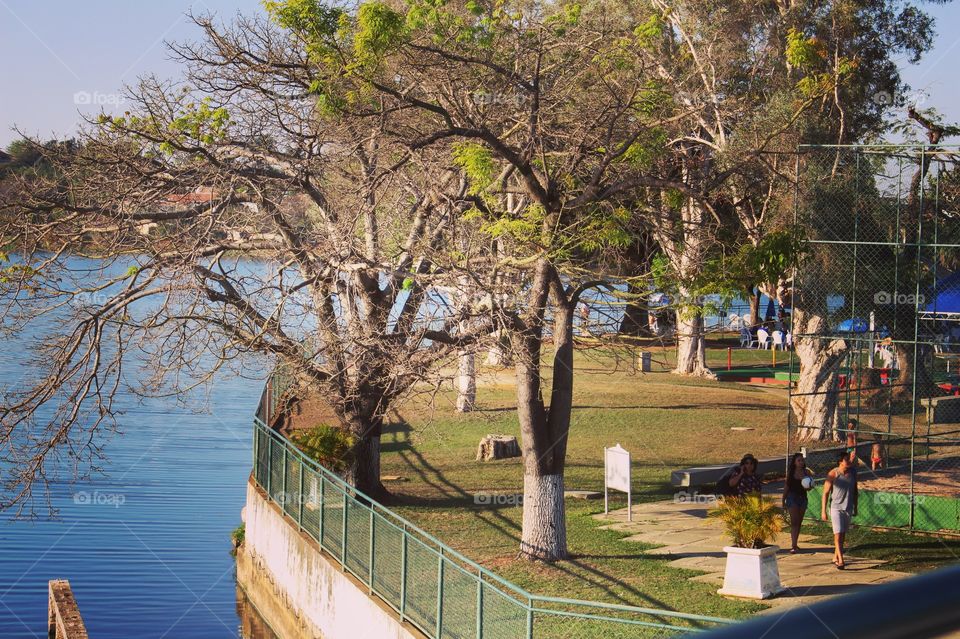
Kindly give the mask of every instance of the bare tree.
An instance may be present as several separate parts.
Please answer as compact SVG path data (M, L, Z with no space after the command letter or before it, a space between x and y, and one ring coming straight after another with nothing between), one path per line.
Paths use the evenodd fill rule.
M4 478L3 507L26 501L58 451L83 459L97 454L98 433L111 425L118 391L183 393L225 365L282 362L301 385L327 398L344 428L357 438L347 479L369 495L380 496L379 439L387 409L485 330L487 320L427 302L439 275L431 257L445 243L463 203L467 183L456 168L393 142L391 113L384 110L362 123L328 113L310 88L315 80L309 53L265 21L242 18L232 26L219 27L208 17L196 16L205 38L199 43L172 48L188 69L184 84L167 84L148 77L129 91L127 115L88 122L75 147L33 145L54 170L52 175L21 174L6 195L0 215L1 244L14 247L2 275L3 330L13 332L50 320L62 328L37 345L36 362L43 374L3 398L0 446L13 474ZM146 382L133 388L122 373L136 362L150 369Z

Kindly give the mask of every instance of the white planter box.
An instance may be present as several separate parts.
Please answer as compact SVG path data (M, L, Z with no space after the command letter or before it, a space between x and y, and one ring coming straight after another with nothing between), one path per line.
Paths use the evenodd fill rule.
M765 599L775 596L784 590L780 582L776 553L780 550L778 546L769 546L759 549L753 549L734 547L724 547L727 557L723 587L717 592L722 595L758 599Z

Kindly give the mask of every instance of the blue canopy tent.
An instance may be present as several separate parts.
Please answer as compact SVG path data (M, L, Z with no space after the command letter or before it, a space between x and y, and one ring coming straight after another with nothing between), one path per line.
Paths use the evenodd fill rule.
M960 270L939 280L934 287L932 294L928 296L928 300L921 313L921 319L960 322Z
M840 322L837 326L836 331L842 333L864 333L869 331L869 323L861 318L850 318Z

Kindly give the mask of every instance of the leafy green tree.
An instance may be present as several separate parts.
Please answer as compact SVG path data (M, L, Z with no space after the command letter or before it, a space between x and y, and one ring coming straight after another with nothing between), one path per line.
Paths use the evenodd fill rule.
M679 346L678 374L710 375L703 351L703 299L718 279L713 271L723 256L738 253L727 241L762 247L766 233L786 227L793 160L777 152L793 151L799 141L852 142L882 127L885 94L898 101L903 89L893 57L904 53L914 60L931 45L932 21L912 4L879 0L842 0L819 5L783 2L534 2L365 2L349 13L313 0L268 2L272 16L308 53L314 74L310 88L323 112L373 120L396 114L390 134L409 151L448 153L469 179L474 204L462 228L491 240L444 267L468 272L495 291L497 283L511 282L513 292L496 292L489 307L510 327L518 381L518 408L524 442L525 505L522 553L550 560L564 556L562 481L573 385L572 344L574 307L609 253L635 241L630 222L641 218L663 254L661 273L675 291ZM544 401L541 362L544 338L554 343L550 402ZM782 297L791 286L779 277L766 293ZM807 361L806 374L818 375L816 358Z
M445 268L469 273L492 292L490 310L509 331L517 377L518 409L524 448L524 521L520 552L531 558L554 560L567 555L563 500L563 476L572 407L574 314L583 293L606 282L591 273L602 269L607 255L627 247L634 240L628 226L633 213L618 200L640 185L689 192L681 181L647 176L650 143L662 136L657 132L670 98L651 77L652 71L640 52L648 39L615 3L472 2L465 5L417 0L405 3L366 2L354 13L331 17L329 7L318 2L291 0L268 4L274 18L310 51L317 78L311 88L329 111L374 119L391 112L403 116L391 133L412 152L428 149L444 150L469 179L474 206L463 216L463 229L478 240ZM546 402L542 366L552 366L553 373ZM547 338L553 343L547 362L542 362Z

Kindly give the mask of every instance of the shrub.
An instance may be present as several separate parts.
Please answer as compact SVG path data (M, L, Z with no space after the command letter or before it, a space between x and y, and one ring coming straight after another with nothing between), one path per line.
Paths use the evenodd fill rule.
M233 547L231 551L231 555L235 555L238 549L243 546L245 539L245 524L242 523L230 533L231 540Z
M294 444L306 455L328 469L341 474L349 465L356 441L355 437L342 429L324 425L319 425L311 429L295 431L290 437Z
M774 539L784 526L784 520L781 509L772 502L764 499L758 494L749 494L744 496L724 498L710 514L720 519L732 541L732 545L743 548L760 548Z

